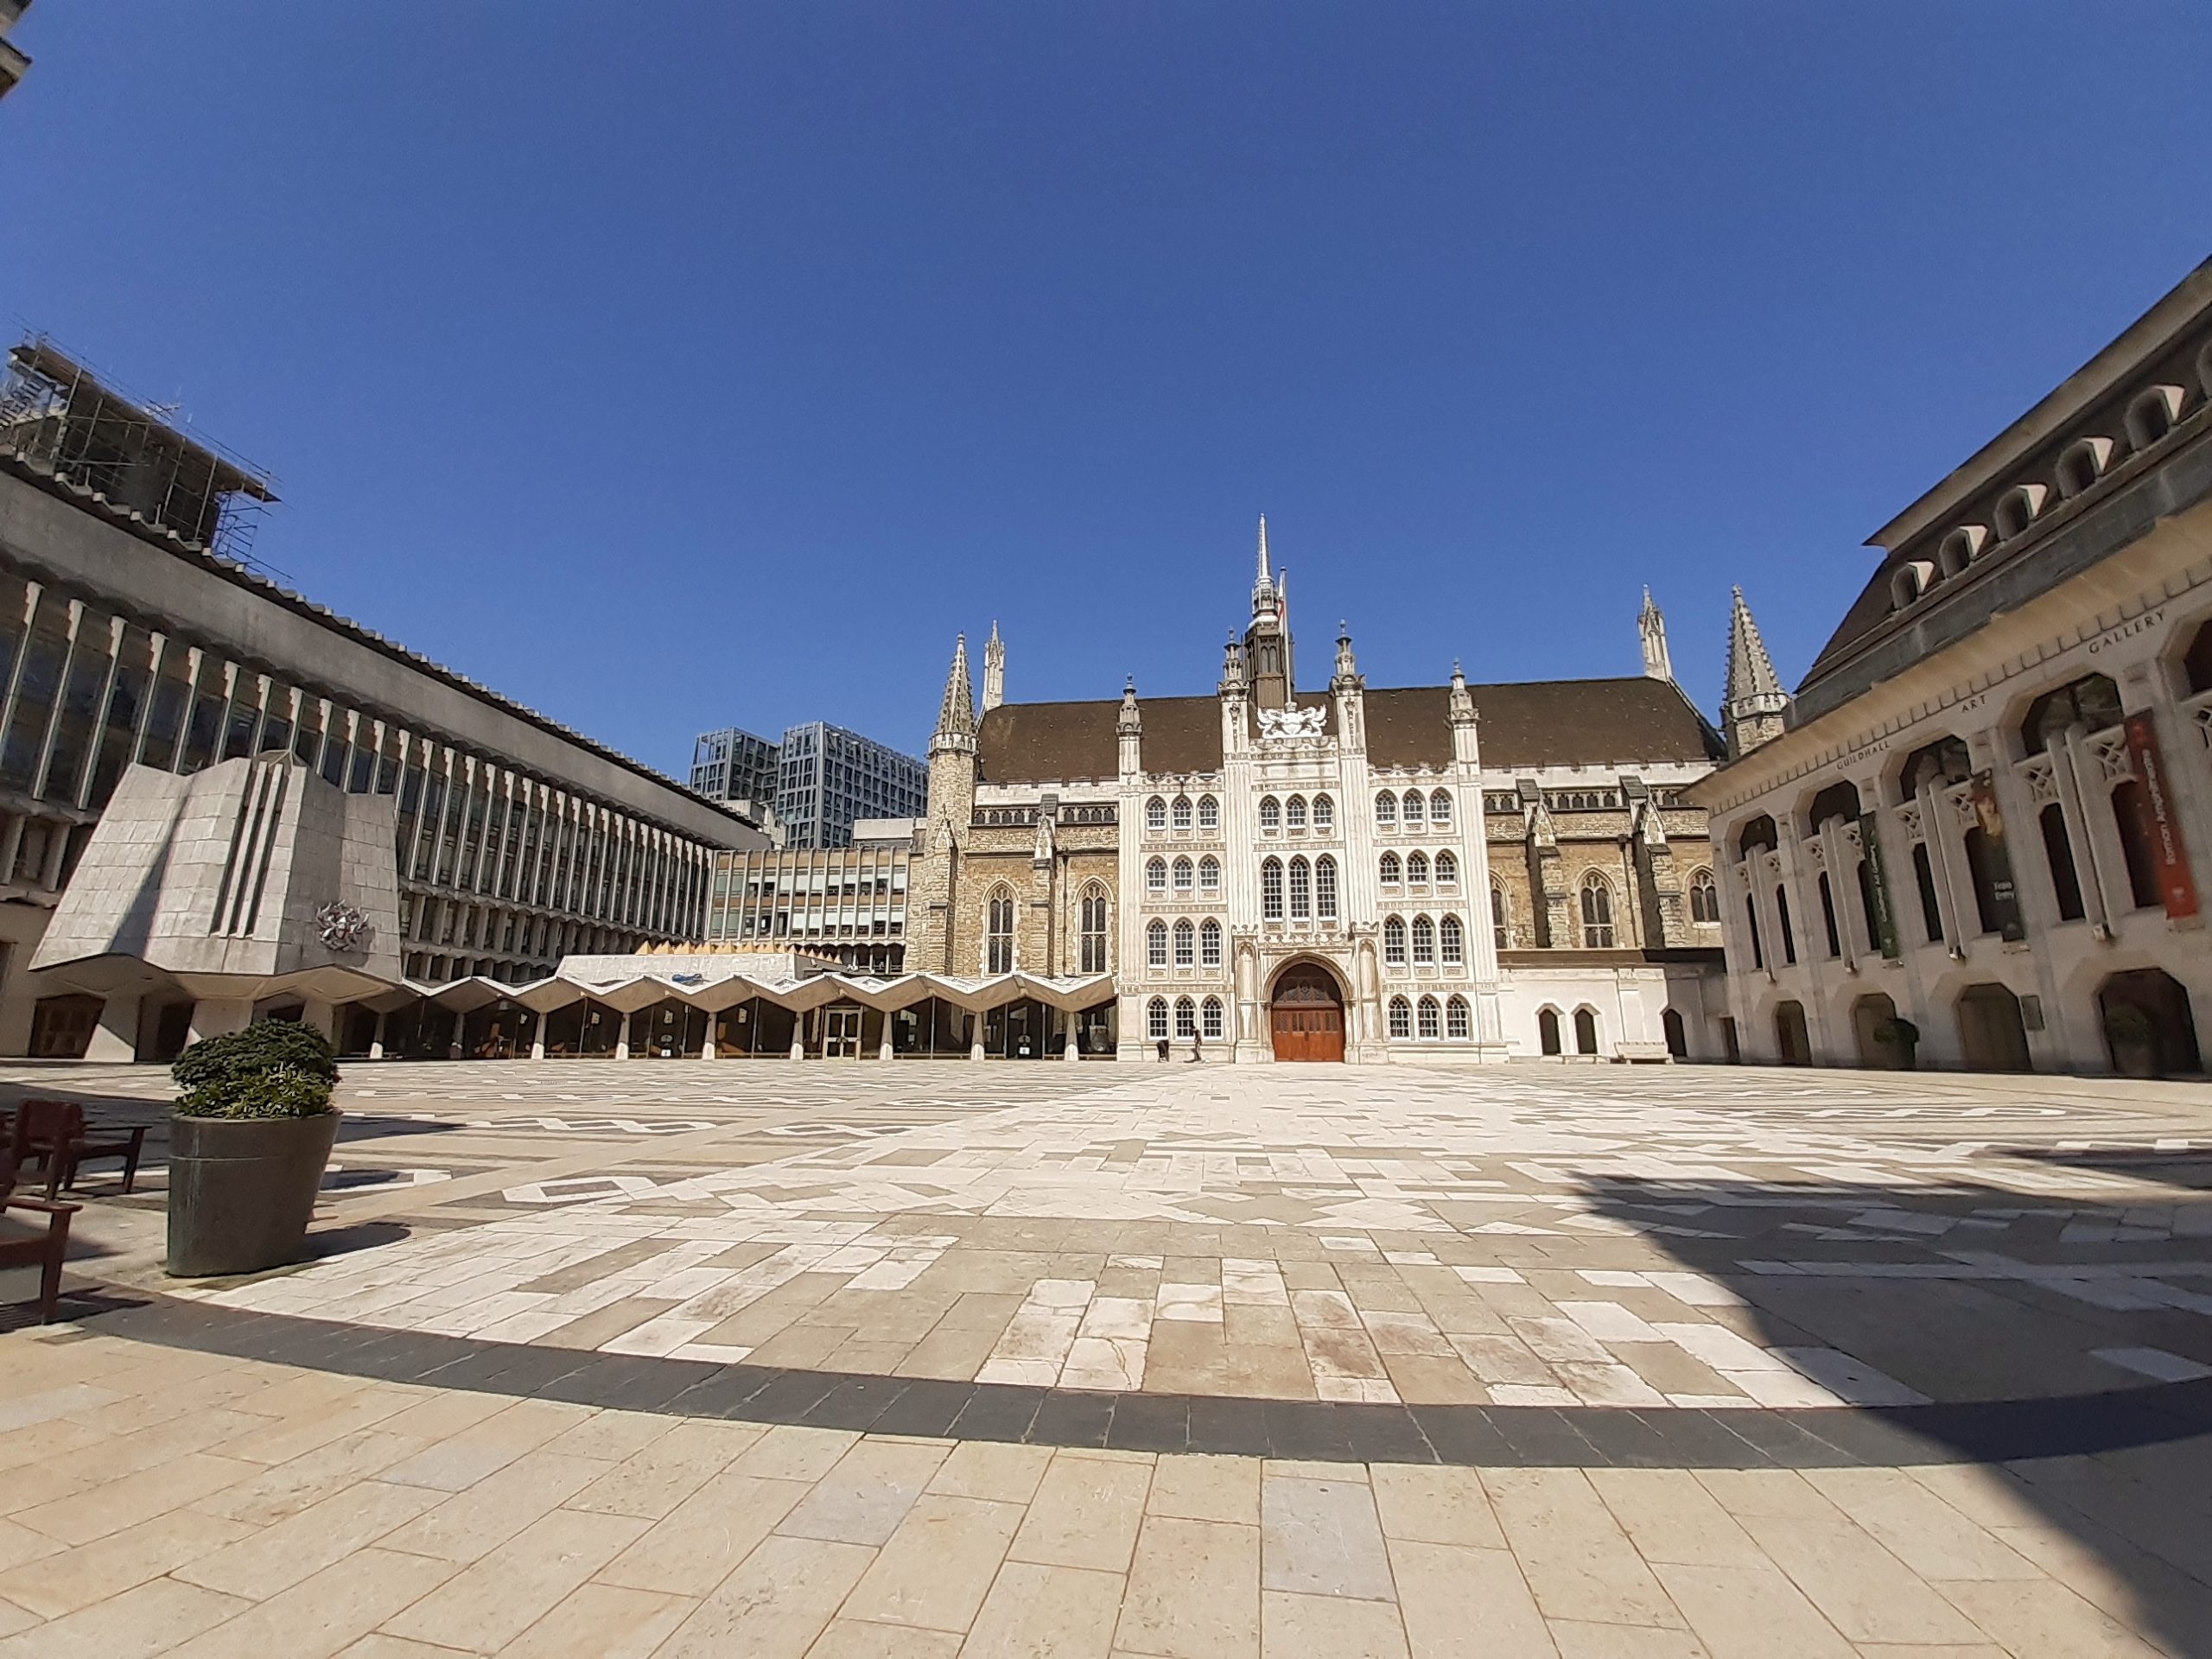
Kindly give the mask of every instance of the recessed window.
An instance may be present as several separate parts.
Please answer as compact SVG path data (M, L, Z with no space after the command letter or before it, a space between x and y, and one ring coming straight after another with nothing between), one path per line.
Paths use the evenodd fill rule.
M1441 918L1439 924L1440 960L1446 966L1460 966L1465 962L1464 927L1458 916L1448 914Z
M1987 530L1980 524L1958 527L1948 534L1939 547L1937 559L1942 574L1947 577L1962 574L1980 551L1987 536Z
M1383 887L1398 887L1402 882L1402 867L1399 855L1394 852L1385 852L1381 856L1379 862L1379 880Z
M1217 1040L1224 1036L1224 1006L1219 998L1207 997L1201 1006L1202 1031L1205 1039Z
M1263 861L1261 871L1262 917L1264 920L1281 921L1284 915L1284 874L1281 861L1272 857Z
M1411 954L1413 963L1417 965L1433 965L1435 958L1435 930L1433 921L1426 915L1416 915L1411 924Z
M1012 890L1002 887L993 893L987 903L986 933L986 971L993 975L1011 972L1014 964L1014 904Z
M1285 823L1287 830L1296 832L1304 830L1306 825L1306 803L1302 796L1294 795L1285 802Z
M1147 830L1155 833L1165 830L1167 823L1167 806L1163 798L1155 797L1147 800L1145 810Z
M1178 830L1187 830L1192 828L1193 817L1192 802L1185 796L1179 796L1172 804L1171 816L1173 828Z
M1177 999L1173 1006L1174 1023L1174 1033L1177 1038L1188 1039L1197 1035L1196 1005L1192 998L1185 996Z
M1164 999L1156 997L1150 1000L1147 1006L1147 1027L1148 1038L1154 1039L1166 1039L1170 1034L1168 1006Z
M1389 1033L1393 1039L1409 1039L1412 1036L1412 1010L1408 1000L1402 995L1392 999L1388 1007Z
M1148 892L1165 893L1167 889L1168 866L1164 859L1154 857L1147 861L1146 868L1146 885Z
M1910 606L1922 595L1935 578L1934 566L1925 561L1913 561L1901 566L1892 572L1891 579L1891 594L1894 609L1903 609Z
M1219 807L1217 798L1210 795L1200 798L1198 803L1197 813L1198 828L1202 830L1210 831L1217 830L1219 822Z
M1446 1034L1448 1039L1464 1040L1471 1037L1470 1009L1467 1003L1461 997L1452 996L1446 1005Z
M2185 396L2181 387L2169 385L2150 387L2136 397L2126 410L2126 427L2132 452L2140 453L2164 440L2179 417Z
M1408 828L1420 826L1424 819L1424 798L1419 791L1408 790L1403 796L1402 802L1402 820Z
M1718 886L1712 870L1701 868L1694 873L1689 886L1689 904L1691 920L1697 924L1717 925L1720 918Z
M1263 832L1273 833L1281 830L1281 810L1280 801L1273 796L1262 797L1259 804L1258 817L1260 827Z
M1608 949L1614 947L1615 940L1611 889L1605 879L1594 871L1586 877L1580 891L1580 903L1585 948Z
M1315 797L1312 804L1312 817L1313 828L1317 833L1327 833L1333 829L1334 806L1332 798L1325 793Z
M1198 869L1200 891L1211 892L1218 891L1221 882L1221 868L1217 860L1210 854L1200 860Z
M1493 884L1491 893L1491 904L1495 949L1502 951L1511 948L1511 934L1508 899L1501 886Z
M1383 791L1376 798L1374 810L1375 822L1380 827L1394 827L1397 820L1397 801L1395 796Z
M2070 499L2082 493L2093 486L2106 469L2113 448L2111 439L2094 435L2076 441L2062 454L2055 468L2058 489L2063 497Z
M1999 500L1993 516L1998 537L2001 540L2010 540L2022 534L2034 520L2047 494L2046 487L2037 482L2015 486Z
M1432 1040L1439 1039L1442 1033L1440 1006L1434 997L1425 997L1421 999L1417 1007L1418 1034L1421 1039Z
M1210 918L1202 925L1199 932L1200 966L1218 969L1223 963L1223 935L1219 922Z
M1186 918L1176 922L1173 932L1173 963L1177 968L1187 968L1196 965L1196 931L1192 923Z
M1163 921L1154 920L1147 928L1147 967L1162 970L1169 965L1168 928Z
M1333 856L1325 855L1317 860L1315 867L1315 886L1316 915L1321 920L1332 921L1338 918L1338 870Z
M1428 861L1425 854L1419 850L1408 855L1405 866L1406 882L1410 887L1427 887L1429 871Z
M1436 855L1433 870L1436 885L1440 887L1456 887L1459 878L1458 861L1455 855L1448 851L1442 851Z
M1407 961L1406 930L1403 919L1394 916L1385 919L1383 926L1384 957L1387 965L1403 966Z
M1448 828L1452 819L1452 804L1451 796L1441 789L1432 792L1429 798L1430 822L1438 828Z
M1292 859L1288 868L1288 907L1290 918L1295 920L1311 919L1311 870L1306 860L1303 856Z
M1179 893L1188 893L1193 889L1194 868L1191 860L1186 857L1179 857L1174 861L1172 871L1173 889Z

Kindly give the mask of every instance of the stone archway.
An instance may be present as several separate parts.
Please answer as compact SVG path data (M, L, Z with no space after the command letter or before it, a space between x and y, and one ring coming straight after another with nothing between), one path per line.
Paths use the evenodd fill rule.
M1965 1069L1976 1071L2027 1072L2032 1069L2024 1019L2018 998L2010 988L1998 982L1972 984L1961 990L1955 1002Z
M1859 1067L1871 1070L1896 1068L1897 1063L1891 1051L1885 1046L1878 1035L1882 1028L1897 1016L1894 1001L1886 993L1873 992L1859 996L1852 1005L1851 1018Z
M1308 960L1292 963L1277 976L1270 995L1269 1016L1274 1058L1280 1061L1340 1062L1344 1058L1345 1008L1343 991L1334 974L1320 963Z
M2109 975L2098 989L2097 1002L2107 1052L2115 1072L2123 1076L2147 1077L2198 1074L2203 1068L2198 1039L2186 988L2170 975L2158 969L2139 969Z

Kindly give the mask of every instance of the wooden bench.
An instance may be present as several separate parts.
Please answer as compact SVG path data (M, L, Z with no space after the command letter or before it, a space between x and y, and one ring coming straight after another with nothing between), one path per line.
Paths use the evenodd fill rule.
M42 1270L38 1303L41 1322L51 1322L56 1313L71 1218L81 1206L15 1193L17 1168L11 1145L0 1144L0 1212L46 1217L45 1231L25 1238L0 1237L0 1269L36 1265Z
M144 1126L106 1131L87 1129L82 1106L74 1103L26 1099L16 1110L10 1148L19 1171L26 1171L35 1162L42 1166L46 1173L46 1198L53 1201L61 1189L73 1187L80 1165L93 1159L120 1158L124 1162L122 1193L132 1192L147 1131Z

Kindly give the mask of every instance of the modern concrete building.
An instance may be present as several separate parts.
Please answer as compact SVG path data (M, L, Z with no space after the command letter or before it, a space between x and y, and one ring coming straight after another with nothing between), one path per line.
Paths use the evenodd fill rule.
M927 769L923 762L851 730L818 721L786 729L779 746L779 779L775 806L789 846L798 849L842 848L850 844L852 827L857 819L918 816L926 800Z
M639 765L280 587L245 563L254 510L274 497L267 477L157 418L49 346L35 341L12 351L0 390L0 1053L161 1055L232 1019L237 996L326 1006L335 982L280 983L315 959L306 918L343 900L337 852L315 836L358 837L367 796L389 819L389 878L357 873L365 892L388 880L395 901L346 972L387 984L386 1002L467 976L516 982L545 976L563 957L701 937L716 854L768 844L758 826ZM269 887L251 918L186 882L165 827L232 817L233 841L264 833L251 802L275 793L324 826L296 849L272 836L304 887ZM132 912L149 904L158 927L244 926L225 971L268 982L215 996L204 950L164 957ZM104 829L96 887L72 890L73 878ZM78 901L68 930L41 944L65 898ZM181 791L158 779L210 780ZM275 852L257 870L282 872Z
M707 798L738 807L747 816L758 819L774 810L779 778L779 747L775 742L741 728L732 728L701 734L696 741L689 786Z
M717 859L705 941L750 950L793 948L855 970L893 975L903 969L910 836L896 844L815 850L791 849L721 855Z
M1732 762L1689 791L1710 810L1715 863L1721 874L1732 1015L1745 1057L1786 1063L1876 1065L1902 1060L1900 1021L1917 1030L1916 1064L1980 1070L2199 1074L2212 979L2197 882L2212 859L2212 263L2208 261L2094 358L1874 535L1878 556L1861 592L1790 699L1739 609L1726 708Z

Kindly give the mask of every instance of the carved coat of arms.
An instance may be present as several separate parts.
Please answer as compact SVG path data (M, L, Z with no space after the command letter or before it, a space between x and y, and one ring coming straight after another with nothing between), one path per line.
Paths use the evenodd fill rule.
M323 945L334 952L348 953L365 949L375 931L364 912L358 906L334 901L321 906L313 916L317 936Z
M1261 739L1264 741L1322 736L1327 710L1325 706L1258 710Z

